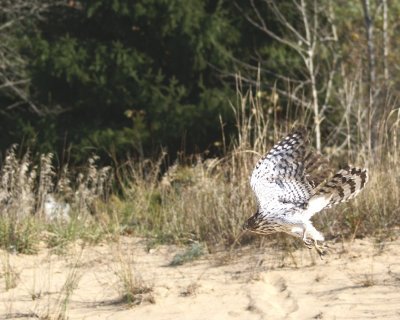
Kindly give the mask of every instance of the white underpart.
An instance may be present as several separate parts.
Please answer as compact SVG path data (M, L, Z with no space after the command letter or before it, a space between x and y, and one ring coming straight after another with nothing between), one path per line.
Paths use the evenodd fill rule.
M317 241L324 241L324 237L321 233L316 230L311 221L304 221L303 225L302 226L298 226L292 227L291 232L304 240L310 238Z
M307 209L303 212L304 217L308 220L316 213L320 211L326 207L329 203L331 199L332 195L325 194L322 194L314 196L310 199Z
M329 203L331 199L332 195L322 194L311 197L307 209L301 213L301 219L303 223L302 227L297 226L292 228L292 232L300 236L304 239L310 238L317 241L324 241L324 236L318 231L315 228L310 220L313 215L318 212L325 208Z
M302 238L304 240L310 238L317 241L324 241L324 236L318 231L315 228L310 220L312 216L326 207L329 203L331 199L332 195L324 194L319 194L321 195L316 195L311 198L308 205L307 209L296 216L302 222L301 225L297 225L291 228L291 232Z
M309 235L313 240L320 241L324 241L324 237L321 233L316 230L311 221L308 221L308 223L306 223L306 228L303 237L303 239L308 237Z

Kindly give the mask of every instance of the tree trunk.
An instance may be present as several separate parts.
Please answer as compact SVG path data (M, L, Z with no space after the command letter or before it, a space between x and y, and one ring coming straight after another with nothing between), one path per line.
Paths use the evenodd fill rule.
M374 155L377 142L377 128L378 124L377 117L377 113L375 109L375 105L374 101L376 89L376 76L375 59L374 36L374 27L370 11L370 0L361 0L362 5L364 14L365 26L366 30L367 50L368 54L369 76L369 87L368 120L368 129L369 135L368 148L372 157Z
M389 84L389 75L388 60L389 50L388 29L388 11L387 0L382 0L383 12L383 27L382 25L383 33L383 55L384 75L385 87L387 88Z

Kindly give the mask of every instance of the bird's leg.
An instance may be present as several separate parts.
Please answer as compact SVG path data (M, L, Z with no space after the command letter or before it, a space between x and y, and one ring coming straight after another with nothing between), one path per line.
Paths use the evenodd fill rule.
M311 249L312 248L314 244L312 239L307 238L307 235L306 228L304 228L302 239L307 248Z
M292 228L291 231L292 234L301 238L306 247L310 249L315 248L322 259L323 256L327 253L326 250L327 246L323 241L324 239L322 235L311 225L310 224L306 225L302 224L303 225L297 225ZM320 245L318 241L322 243Z
M308 226L308 228L304 228L303 230L303 234L302 239L304 243L307 248L311 249L314 247L318 253L321 259L327 254L327 250L328 246L327 245L323 240L323 236L312 226ZM311 233L311 238L307 238L307 233Z

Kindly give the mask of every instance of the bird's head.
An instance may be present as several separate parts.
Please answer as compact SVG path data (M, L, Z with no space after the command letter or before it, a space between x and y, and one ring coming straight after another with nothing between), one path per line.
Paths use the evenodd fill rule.
M267 219L260 213L262 212L257 211L256 213L246 220L242 227L244 231L249 231L253 233L262 234L264 235L274 233L277 231L274 222Z
M257 221L256 217L257 213L256 213L245 221L242 227L244 231L245 230L250 231L256 228L257 224L256 219Z

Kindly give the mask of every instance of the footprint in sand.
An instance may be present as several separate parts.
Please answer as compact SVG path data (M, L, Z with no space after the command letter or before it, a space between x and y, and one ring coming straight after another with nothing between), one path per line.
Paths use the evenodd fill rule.
M261 319L287 319L290 314L298 309L297 300L292 295L291 291L289 290L285 279L278 275L268 274L270 275L265 275L261 281L249 283L246 287L247 287L249 303L246 309L250 312L259 314Z

